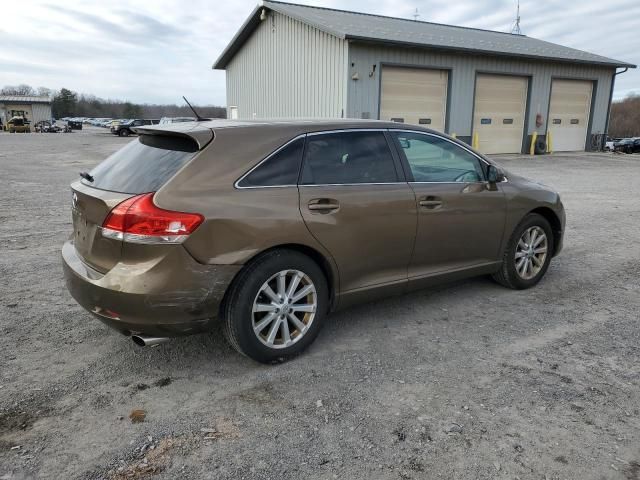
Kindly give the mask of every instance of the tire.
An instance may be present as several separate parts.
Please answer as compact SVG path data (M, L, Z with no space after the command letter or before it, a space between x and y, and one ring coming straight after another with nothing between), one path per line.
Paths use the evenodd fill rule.
M312 259L297 251L282 249L268 252L256 258L241 271L230 287L221 308L221 314L224 334L227 340L234 349L252 359L262 363L271 363L283 360L299 354L313 342L319 332L327 313L329 296L327 281L322 270ZM306 326L307 330L297 329L287 315L280 316L281 310L254 312L254 302L263 307L273 308L274 303L267 299L263 289L265 284L273 285L272 292L277 292L277 276L284 271L288 271L292 279L294 270L306 276L299 283L295 291L300 293L311 284L315 288L315 311L311 313L297 312L291 313L298 319L302 318L304 322L297 325ZM311 304L314 294L310 293L290 305ZM254 327L269 321L267 317L273 314L277 316L258 333L254 333ZM267 344L272 328L277 329L277 336L272 347ZM290 344L286 347L284 328L290 335ZM289 309L289 304L284 301L284 308ZM282 326L281 322L286 322L286 326ZM286 283L287 288L292 284ZM295 295L290 296L295 299Z
M129 131L127 129L123 129L119 131L119 136L124 137L128 137L129 135Z
M537 155L542 155L548 153L546 152L547 148L545 139L538 138L534 146L534 153Z
M554 241L552 229L548 221L543 216L533 213L525 216L515 229L509 240L504 253L501 267L499 271L493 275L494 280L505 287L518 290L530 288L536 285L542 278L545 274L549 266L554 249ZM546 243L546 254L541 262L541 267L534 262L533 257L531 260L531 269L527 273L531 275L528 279L526 273L524 277L519 271L519 268L516 261L516 250L520 249L518 253L523 254L520 242L524 234L534 228L540 229L544 232L546 240L541 243ZM541 254L538 254L534 256L539 262L541 259ZM540 236L539 234L534 243L539 240ZM539 269L538 271L534 274L535 269ZM526 258L526 253L524 256L526 262ZM537 249L541 250L542 246Z

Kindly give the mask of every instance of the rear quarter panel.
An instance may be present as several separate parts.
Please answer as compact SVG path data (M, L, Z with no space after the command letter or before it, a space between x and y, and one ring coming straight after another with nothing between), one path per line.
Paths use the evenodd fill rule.
M300 127L286 128L271 126L216 130L214 140L169 182L158 191L154 199L158 206L174 210L199 213L205 217L205 221L183 245L198 262L209 264L242 265L261 252L280 245L295 244L311 248L322 254L331 267L333 278L339 278L335 262L331 256L311 235L302 218L299 207L299 193L297 187L237 188L233 185L240 177L268 155L288 141L305 131Z

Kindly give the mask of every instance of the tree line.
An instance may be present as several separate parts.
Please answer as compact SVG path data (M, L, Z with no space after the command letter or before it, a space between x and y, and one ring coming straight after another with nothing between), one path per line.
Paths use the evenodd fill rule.
M25 84L16 86L6 86L0 89L0 95L33 95L48 96L52 102L52 114L54 118L71 117L144 118L160 118L164 116L193 116L193 112L185 105L138 104L119 100L105 100L94 95L77 93L65 88L55 91L45 87L34 88ZM633 137L640 137L640 95L631 95L622 100L614 102L611 107L611 114L609 128L609 135L616 138ZM201 116L209 118L226 118L226 107L208 105L196 107Z
M624 99L613 103L611 107L611 113L609 129L609 136L617 138L640 137L640 95L630 95Z
M6 86L0 89L0 95L14 95L27 96L36 95L50 97L53 118L74 117L105 118L160 118L166 116L194 116L190 108L186 105L168 104L139 104L126 101L103 99L91 94L78 93L65 88L55 91L46 87L34 88L28 85L23 84L15 86ZM199 114L206 118L226 118L226 108L212 105L194 106Z

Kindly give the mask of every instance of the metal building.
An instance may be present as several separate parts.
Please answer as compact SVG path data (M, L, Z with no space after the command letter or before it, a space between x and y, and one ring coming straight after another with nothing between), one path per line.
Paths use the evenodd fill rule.
M474 142L484 153L517 153L528 150L533 133L550 143L554 151L576 151L595 148L606 136L610 106L617 68L636 68L632 64L520 35L264 0L251 14L212 67L226 70L228 118L344 117L381 119L422 125L451 134L469 143Z
M11 95L0 95L0 119L3 125L14 116L22 116L34 125L41 120L46 120L50 121L52 117L51 108L51 102L48 96L33 96Z

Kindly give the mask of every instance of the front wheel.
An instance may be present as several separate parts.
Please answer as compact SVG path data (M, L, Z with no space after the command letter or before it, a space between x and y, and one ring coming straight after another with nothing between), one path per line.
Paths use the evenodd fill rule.
M264 254L248 264L234 281L228 292L222 307L222 317L225 335L230 344L239 352L259 362L267 363L297 355L313 342L319 331L326 315L329 295L327 281L321 268L310 258L296 251L288 250L275 250Z
M501 285L514 289L524 289L532 287L540 281L548 269L554 249L554 239L550 224L544 217L538 214L528 214L520 223L514 231L507 245L503 258L503 262L500 269L493 277Z
M126 129L122 129L124 130L120 130L119 135L119 136L124 137L128 137L129 135L129 131Z

